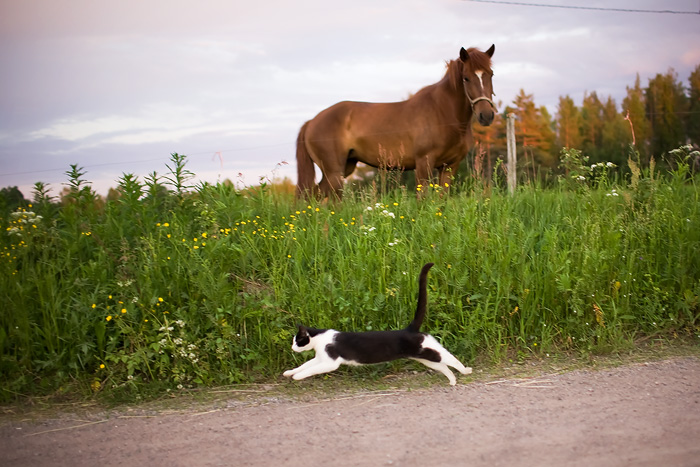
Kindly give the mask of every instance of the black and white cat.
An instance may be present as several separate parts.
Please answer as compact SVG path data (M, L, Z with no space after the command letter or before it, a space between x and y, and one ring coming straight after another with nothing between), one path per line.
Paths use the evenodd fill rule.
M444 374L452 385L456 385L456 379L448 365L465 375L471 373L472 369L463 365L460 361L446 350L434 337L419 331L426 313L427 295L427 273L434 263L428 263L422 268L419 278L419 291L417 309L413 320L406 329L393 331L341 332L331 329L315 329L299 325L298 332L293 340L292 350L299 352L313 349L316 353L312 359L298 367L284 372L284 376L299 380L318 374L326 373L336 370L341 364L354 365L372 364L406 358L416 360L431 368Z

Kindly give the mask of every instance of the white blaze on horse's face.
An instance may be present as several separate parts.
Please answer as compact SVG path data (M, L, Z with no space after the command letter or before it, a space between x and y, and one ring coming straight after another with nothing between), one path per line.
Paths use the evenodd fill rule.
M480 85L483 93L484 89L482 77L482 76L484 72L481 70L475 72L476 75L479 80Z

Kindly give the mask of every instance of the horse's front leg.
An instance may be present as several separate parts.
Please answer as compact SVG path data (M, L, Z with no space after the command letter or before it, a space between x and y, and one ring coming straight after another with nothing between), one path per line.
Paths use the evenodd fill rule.
M439 179L440 187L446 190L450 187L452 183L456 176L460 161L458 161L451 164L446 164L441 167L440 172L440 177Z
M415 174L417 195L420 200L428 191L431 181L433 173L433 165L429 156L425 156L416 160Z

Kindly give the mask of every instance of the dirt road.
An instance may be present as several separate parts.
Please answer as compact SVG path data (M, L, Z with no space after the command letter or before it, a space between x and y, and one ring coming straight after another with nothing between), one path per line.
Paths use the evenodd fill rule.
M577 371L519 379L515 378L474 382L462 378L455 388L437 385L427 389L357 392L329 397L268 397L262 393L246 399L219 400L172 412L142 413L138 410L95 414L78 419L65 416L37 422L0 420L0 466L64 466L124 465L135 466L315 466L319 465L376 466L519 466L700 466L700 357L684 357L597 371Z

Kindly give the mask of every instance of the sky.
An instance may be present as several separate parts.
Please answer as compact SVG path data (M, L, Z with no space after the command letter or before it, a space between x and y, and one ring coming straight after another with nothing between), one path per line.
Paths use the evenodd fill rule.
M16 186L31 200L35 181L48 183L56 196L68 181L65 173L73 163L83 168L94 189L103 196L127 172L142 178L154 172L166 174L171 153L185 154L196 181L217 182L228 179L240 185L255 185L262 181L287 177L296 182L295 146L299 128L323 109L341 100L396 102L443 77L446 61L457 58L461 47L487 48L495 44L493 85L500 112L522 89L555 115L559 96L570 95L579 106L586 92L613 97L619 106L638 73L643 87L657 74L673 68L683 83L700 61L700 14L643 13L542 7L463 0L356 0L345 2L325 0L218 0L0 0L0 187ZM700 12L700 0L521 0L525 3L608 8L666 10Z

